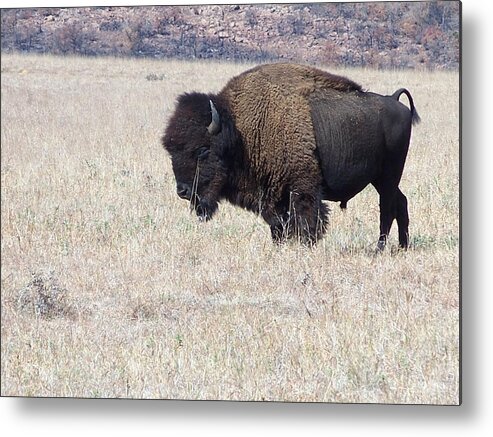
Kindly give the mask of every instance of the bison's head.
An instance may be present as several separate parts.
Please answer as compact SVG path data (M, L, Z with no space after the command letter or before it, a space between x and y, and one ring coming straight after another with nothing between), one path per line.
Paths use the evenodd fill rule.
M227 111L216 96L210 96L203 94L193 93L180 96L175 109L162 140L164 147L170 155L176 181L177 193L180 197L189 200L191 207L202 220L207 220L211 218L216 210L227 180L228 170L228 157L234 138L234 128Z

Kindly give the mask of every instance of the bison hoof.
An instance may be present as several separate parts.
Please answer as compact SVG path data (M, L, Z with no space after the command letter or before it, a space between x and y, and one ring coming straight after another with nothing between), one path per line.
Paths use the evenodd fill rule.
M386 240L379 240L377 244L376 251L377 253L381 253L385 248L386 244Z

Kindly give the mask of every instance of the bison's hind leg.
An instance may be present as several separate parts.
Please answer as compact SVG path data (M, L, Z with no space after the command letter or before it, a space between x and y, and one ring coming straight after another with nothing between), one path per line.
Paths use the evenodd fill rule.
M376 250L381 251L385 248L387 240L395 215L394 200L397 188L394 184L389 184L387 180L385 184L373 183L379 194L380 200L379 204L380 210L380 234Z
M397 220L399 236L399 243L400 247L406 249L408 246L408 241L409 235L408 231L409 225L409 220L407 202L406 196L401 192L399 188L393 188L374 184L380 195L380 235L376 250L383 250L386 244L389 233L394 219Z
M408 247L409 231L408 233L409 224L409 220L407 203L407 199L405 195L398 188L394 199L394 203L395 215L397 222L398 226L399 238L399 243L400 247L405 249Z

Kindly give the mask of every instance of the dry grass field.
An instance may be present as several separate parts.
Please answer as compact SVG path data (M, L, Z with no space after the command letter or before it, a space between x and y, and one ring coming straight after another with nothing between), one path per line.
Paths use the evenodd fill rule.
M223 203L215 219L201 224L188 210L187 202L177 197L170 162L159 142L177 95L185 91L218 91L230 78L250 65L168 61L69 58L2 54L1 69L1 395L6 396L102 397L443 404L459 403L459 78L456 72L339 70L372 91L388 94L405 85L412 93L423 122L415 128L401 186L409 201L411 249L399 252L395 223L386 252L374 255L378 234L378 196L371 186L349 202L346 213L333 203L328 232L318 246L312 249L291 243L279 247L271 243L269 227L257 216Z

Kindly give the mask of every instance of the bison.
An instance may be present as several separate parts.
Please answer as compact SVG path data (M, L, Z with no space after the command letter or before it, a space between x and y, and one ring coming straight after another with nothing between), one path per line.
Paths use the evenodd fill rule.
M272 239L279 242L296 236L310 245L320 239L326 229L328 209L323 200L336 201L344 208L349 200L371 183L380 195L380 234L377 248L384 249L393 220L397 219L400 247L408 247L408 217L407 200L399 187L409 145L412 125L420 121L411 94L405 89L400 89L388 97L364 91L361 86L347 78L304 65L279 63L258 66L232 78L218 94L186 93L178 97L176 106L162 138L163 145L171 158L178 196L189 201L201 221L212 218L222 199L261 215L270 226ZM410 108L398 101L402 93L407 96Z

